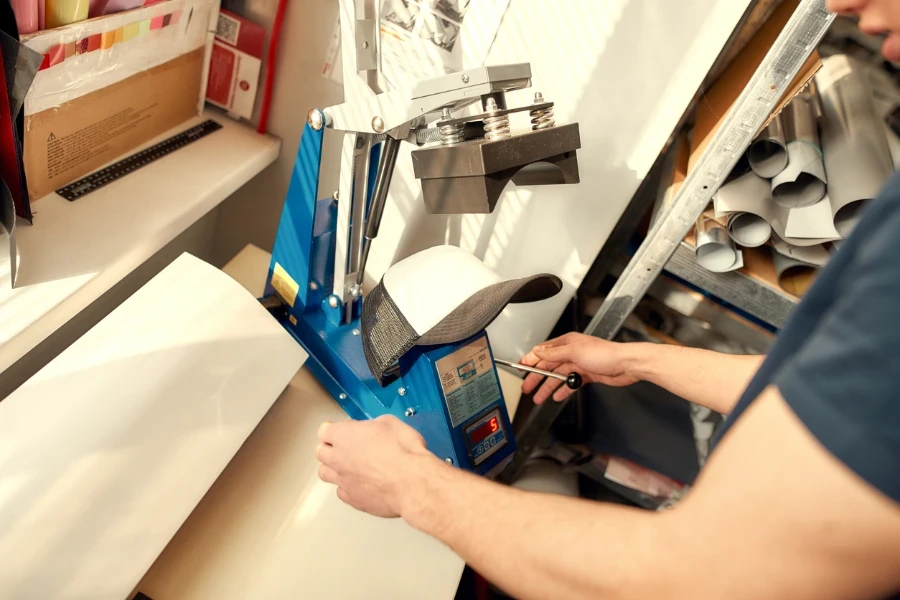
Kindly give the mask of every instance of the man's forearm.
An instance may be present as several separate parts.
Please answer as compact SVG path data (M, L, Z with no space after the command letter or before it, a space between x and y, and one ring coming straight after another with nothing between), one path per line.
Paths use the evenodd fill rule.
M651 382L687 400L722 413L730 413L748 383L759 367L764 357L756 355L731 355L704 350L663 344L633 343L622 345L623 358L627 372L642 380Z
M502 486L442 464L439 459L422 457L402 512L403 518L416 528L443 541L483 576L520 600L552 598L618 598L625 589L631 597L653 597L646 568L666 552L669 544L659 538L659 514L608 504L601 504L554 495L530 493Z

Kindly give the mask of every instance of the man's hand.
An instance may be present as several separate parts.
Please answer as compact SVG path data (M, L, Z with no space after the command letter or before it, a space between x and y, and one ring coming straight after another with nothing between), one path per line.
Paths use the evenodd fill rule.
M621 349L623 345L580 333L572 332L539 345L521 359L521 364L566 375L571 372L578 372L586 383L601 383L612 386L623 386L636 383L639 379L626 371ZM554 401L562 401L575 391L563 385L561 381L548 377L534 396L534 402L539 405L552 395ZM527 394L535 390L544 378L537 374L529 374L523 382L522 391Z
M338 486L337 494L341 500L360 510L382 517L397 517L402 515L404 505L414 493L417 474L433 460L439 462L427 449L423 437L412 428L393 416L385 416L369 421L352 421L322 424L318 431L319 443L316 450L316 457L321 463L318 473L321 480Z

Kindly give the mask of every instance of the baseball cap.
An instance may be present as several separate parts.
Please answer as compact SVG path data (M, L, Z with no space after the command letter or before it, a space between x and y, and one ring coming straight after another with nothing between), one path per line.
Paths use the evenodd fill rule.
M562 281L554 275L542 274L516 279L504 280L475 256L456 246L442 245L423 250L391 266L378 284L365 298L360 321L363 347L369 369L382 386L385 381L385 371L415 345L423 346L454 343L467 339L488 326L509 303L520 303L544 300L557 294L562 288Z

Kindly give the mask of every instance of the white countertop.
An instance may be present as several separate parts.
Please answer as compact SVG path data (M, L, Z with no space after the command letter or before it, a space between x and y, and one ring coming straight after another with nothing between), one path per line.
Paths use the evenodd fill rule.
M33 203L34 226L19 226L16 231L20 258L16 289L0 288L0 371L5 370L275 160L280 150L280 141L272 137L257 134L252 128L237 123L214 109L148 142L149 146L208 118L216 119L224 128L72 203L53 193ZM7 278L9 264L0 262L0 282Z
M347 416L307 368L302 368L135 589L156 600L228 600L297 598L355 600L451 600L455 594L465 562L444 544L419 532L399 519L382 519L359 512L338 500L334 486L319 481L317 474L318 462L314 456L318 426L324 421L347 420ZM270 254L249 245L223 269L255 295L263 291ZM501 385L511 416L518 405L521 379L500 370Z

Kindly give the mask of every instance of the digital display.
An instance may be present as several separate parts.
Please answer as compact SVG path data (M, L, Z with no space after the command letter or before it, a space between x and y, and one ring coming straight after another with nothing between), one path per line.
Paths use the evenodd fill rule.
M477 444L499 429L499 419L495 416L480 425L475 429L469 432L470 437L472 444Z

